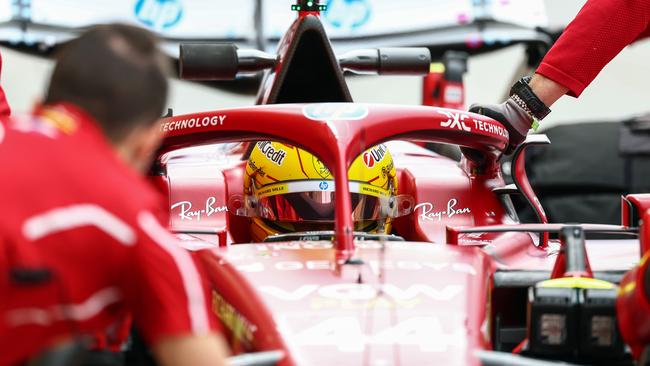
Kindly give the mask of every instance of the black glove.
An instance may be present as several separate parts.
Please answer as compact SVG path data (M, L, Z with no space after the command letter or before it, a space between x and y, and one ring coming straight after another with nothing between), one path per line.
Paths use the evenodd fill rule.
M509 133L509 145L505 153L510 155L517 146L521 144L524 140L533 123L533 118L511 98L510 98L503 103L499 104L475 104L471 105L469 111L475 113L481 114L496 120L502 123Z

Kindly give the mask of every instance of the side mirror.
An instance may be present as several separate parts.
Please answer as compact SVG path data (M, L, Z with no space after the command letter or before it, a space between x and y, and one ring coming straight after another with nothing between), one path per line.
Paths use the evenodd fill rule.
M431 62L431 58L430 51L426 48L380 48L376 49L364 49L351 51L344 54L338 58L340 67L344 70L359 74L386 75L410 75L423 76L428 74Z
M276 56L257 50L239 50L236 45L225 43L221 44L199 43L183 43L180 45L179 62L179 70L180 78L186 80L232 80L241 74L253 73L274 67L276 63Z

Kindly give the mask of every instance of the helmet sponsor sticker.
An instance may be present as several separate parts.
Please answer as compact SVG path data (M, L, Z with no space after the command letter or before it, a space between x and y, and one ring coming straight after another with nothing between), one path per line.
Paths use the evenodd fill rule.
M363 153L363 161L365 165L369 168L375 167L375 164L381 162L386 155L387 149L384 144L380 144Z
M274 163L279 166L283 166L282 165L287 154L285 150L281 149L274 149L272 142L268 141L257 142L257 146L265 157L270 161Z
M160 130L163 132L168 132L189 129L195 128L199 128L211 126L218 126L223 125L227 115L215 115L213 116L197 117L180 120L171 121L167 121L161 124Z
M382 177L386 178L394 168L394 161L391 160L389 164L381 168L382 172Z
M337 120L341 121L350 120L360 120L366 118L369 112L367 107L363 105L351 103L320 103L318 104L310 104L304 107L303 108L303 115L308 118L313 120L330 121Z
M359 189L358 193L360 193L376 197L385 197L390 196L390 192L387 190L382 189L378 187L368 184L359 184Z
M470 208L464 207L458 207L458 200L452 197L447 203L446 209L442 210L436 210L432 203L421 203L415 206L414 211L420 210L418 215L422 220L427 221L436 221L441 222L443 218L451 218L457 215L471 214Z
M262 167L258 167L254 160L251 157L248 162L248 164L252 170L253 171L249 174L251 175L255 175L254 174L258 175L262 177L266 176L266 173Z
M319 176L324 179L331 178L331 173L329 169L324 165L324 163L313 155L312 156L312 163L314 167L314 168Z
M288 188L288 184L284 183L280 183L282 184L274 184L270 186L265 187L257 191L256 194L259 198L278 195L288 193L290 192Z
M255 191L255 195L260 198L289 193L306 192L316 192L320 191L335 192L335 183L331 180L324 181L306 180L304 181L294 181L283 183L278 183L267 185ZM360 182L349 182L349 189L351 193L359 193L377 197L387 197L391 195L389 190L369 184Z

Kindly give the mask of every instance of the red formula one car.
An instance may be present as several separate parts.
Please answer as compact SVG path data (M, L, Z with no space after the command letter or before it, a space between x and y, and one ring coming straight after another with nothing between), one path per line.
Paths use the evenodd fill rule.
M300 14L279 46L277 56L239 50L229 45L187 44L181 46L181 73L187 79L211 79L235 77L237 73L268 69L258 96L258 106L171 116L160 122L166 137L152 178L169 197L172 230L204 265L212 283L213 310L220 317L237 364L330 365L547 365L542 359L611 364L631 364L631 359L617 328L615 283L640 260L640 248L634 216L644 206L644 196L626 199L625 218L622 226L549 224L526 178L523 155L528 145L549 143L543 136L533 137L515 153L513 168L516 185L505 185L498 162L508 143L507 131L495 120L458 110L419 106L370 105L353 103L341 70L386 73L427 73L430 61L426 49L363 50L336 58L319 21L319 2L300 1L295 7ZM271 140L309 151L332 172L334 179L323 179L320 188L334 186L335 222L329 231L289 232L268 237L262 242L251 242L250 221L266 212L251 206L243 192L247 161L255 142ZM400 193L390 235L355 232L348 169L358 155L381 142L391 151ZM519 224L510 200L512 193L524 195L538 215L540 224ZM470 157L458 162L420 147L416 140L462 146ZM584 240L591 232L633 235L630 239ZM276 150L266 157L278 163L282 161Z

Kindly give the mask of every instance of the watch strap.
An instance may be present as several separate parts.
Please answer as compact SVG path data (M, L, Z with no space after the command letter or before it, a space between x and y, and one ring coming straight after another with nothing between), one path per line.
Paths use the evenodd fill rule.
M513 85L510 91L510 96L525 110L536 120L541 120L547 116L551 111L537 96L532 90L528 84L531 79L530 75L521 79Z

